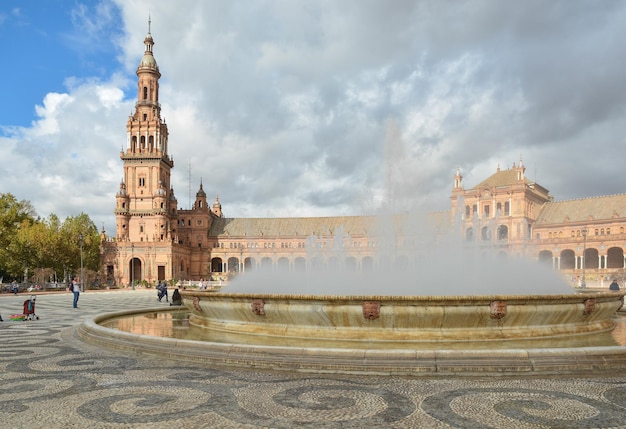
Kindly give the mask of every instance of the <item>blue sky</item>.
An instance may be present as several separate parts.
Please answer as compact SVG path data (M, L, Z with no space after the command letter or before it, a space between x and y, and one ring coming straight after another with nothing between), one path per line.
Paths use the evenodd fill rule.
M62 92L66 90L66 80L70 78L105 78L121 66L116 57L118 53L117 47L110 44L110 39L123 30L111 24L104 27L97 27L89 22L89 15L101 3L97 1L48 0L42 1L19 1L3 0L0 4L0 49L6 60L5 67L0 68L0 92L5 100L11 100L11 107L3 109L0 119L2 125L28 126L35 117L35 107L49 91ZM111 12L117 14L117 9L112 7Z
M155 57L161 71L160 102L170 133L169 150L176 163L171 180L181 209L188 208L201 181L208 196L218 194L226 217L369 215L387 206L396 210L448 210L454 174L459 167L466 189L523 159L527 177L548 188L557 201L626 192L621 155L626 145L626 48L626 2L618 0L592 1L394 0L264 0L56 0L36 1L1 0L0 5L0 47L4 61L0 73L0 191L30 201L43 218L53 213L63 217L84 212L114 235L114 204L123 171L119 154L126 146L126 120L134 110L137 66L141 57L150 14Z

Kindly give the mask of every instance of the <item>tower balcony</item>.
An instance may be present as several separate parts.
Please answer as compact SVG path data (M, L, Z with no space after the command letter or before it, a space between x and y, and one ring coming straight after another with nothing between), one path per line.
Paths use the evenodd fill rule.
M156 102L152 100L138 100L136 103L136 108L137 108L141 106L144 106L157 107L160 111L161 107L161 106L159 102Z
M174 165L173 157L166 154L159 150L149 151L145 149L134 152L133 153L130 148L124 152L120 152L120 158L124 161L141 160L146 161L144 160L162 161L167 164L171 169Z

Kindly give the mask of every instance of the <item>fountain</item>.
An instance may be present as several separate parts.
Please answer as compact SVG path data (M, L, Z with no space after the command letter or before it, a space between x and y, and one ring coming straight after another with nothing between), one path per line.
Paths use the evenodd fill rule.
M383 271L355 272L338 263L332 271L284 272L258 270L241 276L221 291L182 290L183 302L189 314L188 322L203 341L145 337L108 329L100 325L128 313L103 315L82 325L80 332L83 337L101 344L216 364L300 371L388 374L446 374L557 373L615 369L626 364L626 348L610 340L616 313L622 306L624 293L595 292L575 293L558 274L533 262L500 255L482 248L467 249L462 246L435 246L429 240L408 251L414 256L392 274ZM316 237L308 237L309 261L343 255L344 250L337 243L346 235L340 228L327 252L321 250ZM452 259L456 269L441 269L446 264ZM381 250L389 254L390 246L381 246Z

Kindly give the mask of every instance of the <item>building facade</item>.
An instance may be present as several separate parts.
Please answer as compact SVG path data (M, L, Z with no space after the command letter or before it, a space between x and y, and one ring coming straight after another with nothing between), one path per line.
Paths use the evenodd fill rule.
M497 169L494 174L472 188L464 189L460 170L453 177L450 211L422 215L350 216L303 218L225 218L218 196L210 205L201 182L192 209L180 210L170 180L174 162L169 152L168 128L161 116L159 97L159 69L153 54L154 41L149 31L144 41L145 51L137 69L138 84L135 111L128 119L126 149L119 154L123 164L123 177L116 195L116 236L108 236L102 230L101 265L107 283L122 286L144 281L221 279L262 267L291 270L322 270L340 267L347 270L402 269L415 257L415 249L443 235L458 234L464 242L487 247L500 253L534 258L561 272L575 285L603 286L615 278L621 280L626 276L626 233L626 194L594 197L565 201L555 201L546 188L527 179L522 161L508 169Z

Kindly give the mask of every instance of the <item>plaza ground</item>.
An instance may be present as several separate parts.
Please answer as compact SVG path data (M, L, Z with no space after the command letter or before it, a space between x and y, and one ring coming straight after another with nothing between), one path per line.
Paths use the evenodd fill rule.
M77 309L72 308L72 293L37 294L36 311L39 321L8 322L10 314L22 312L23 301L31 294L0 294L0 313L6 322L0 323L0 426L8 428L232 428L361 428L365 427L402 428L626 428L626 368L613 374L582 373L575 376L461 377L396 377L307 374L222 368L165 359L150 355L128 354L87 344L76 337L76 328L86 317L117 310L166 307L169 303L157 302L155 290L83 292Z

